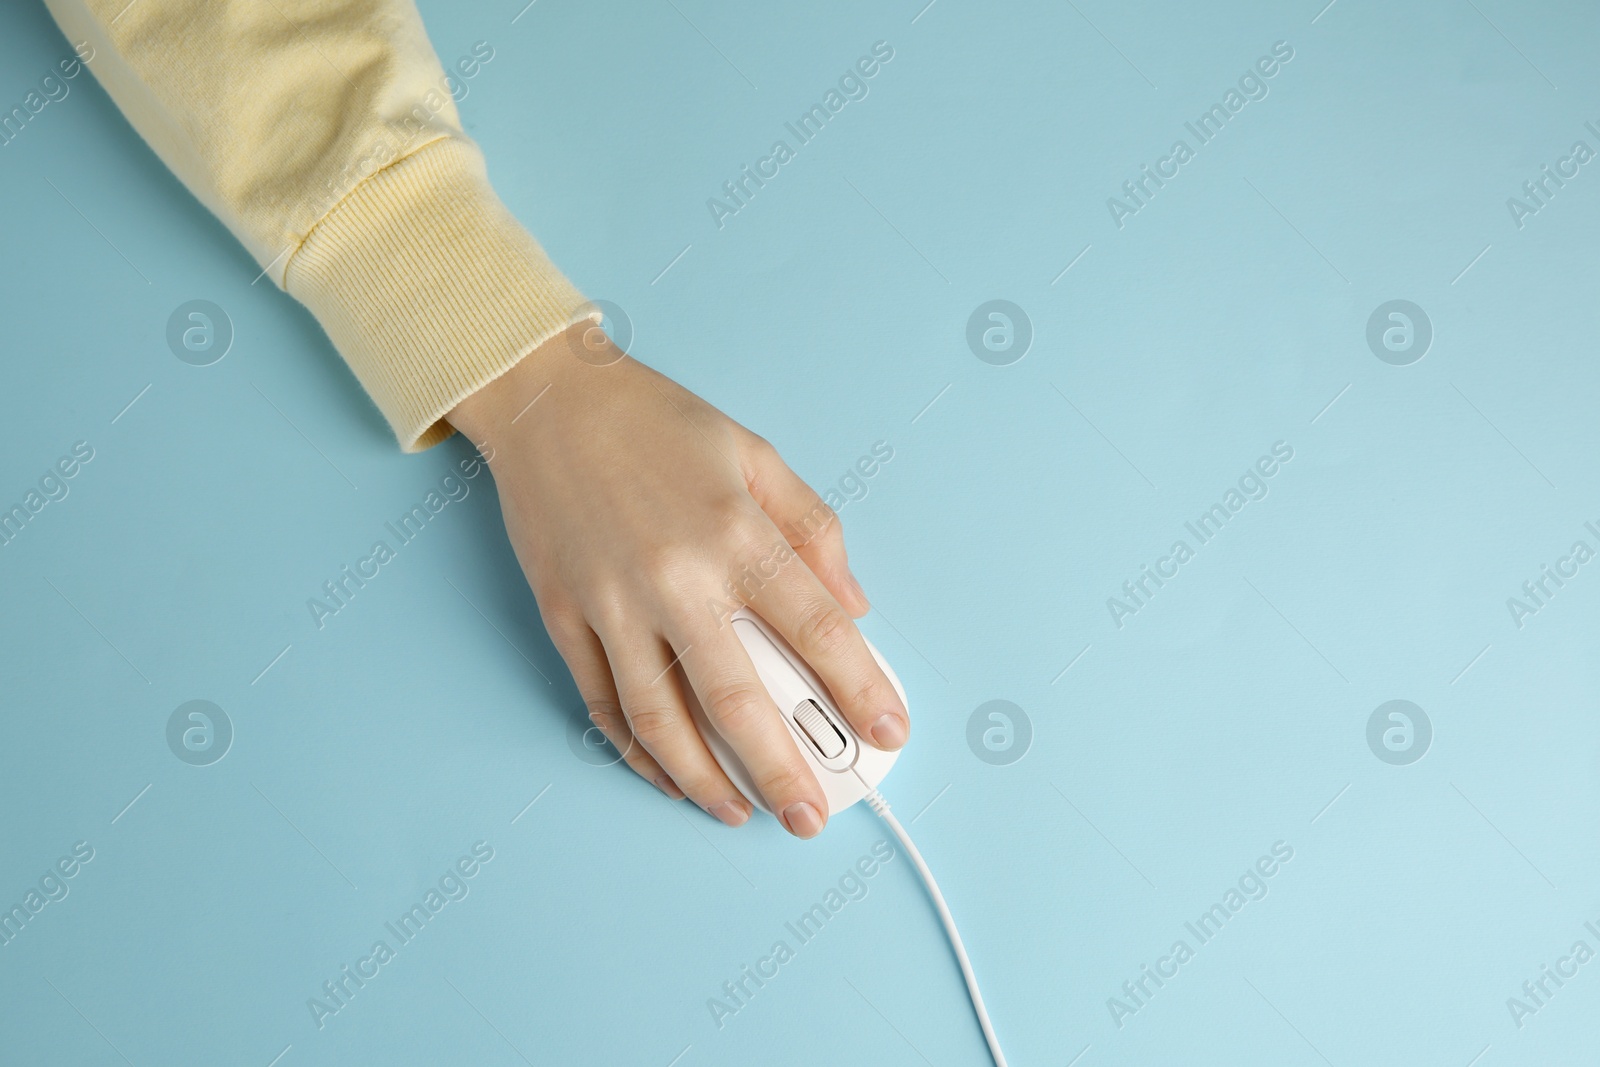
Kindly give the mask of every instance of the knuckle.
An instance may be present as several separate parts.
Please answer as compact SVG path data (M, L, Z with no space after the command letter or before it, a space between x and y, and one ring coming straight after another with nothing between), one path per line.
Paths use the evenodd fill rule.
M787 759L754 774L756 783L762 794L781 810L785 800L792 798L810 798L814 790L812 773L796 758ZM827 811L824 804L818 810Z
M899 705L898 696L886 682L877 678L871 678L854 690L849 702L850 707L862 709L876 709L890 704Z
M613 634L621 632L629 618L634 614L630 609L629 599L619 585L603 585L594 589L585 606L585 614L599 632Z
M538 600L540 619L554 643L570 645L577 643L588 628L582 612L576 604L548 596Z
M647 748L651 748L671 737L680 729L680 717L671 709L658 705L646 705L634 707L627 718L635 737Z
M787 540L797 547L829 542L842 536L838 514L819 496L812 494L811 500L803 512L785 521L783 528Z
M842 524L835 510L818 497L813 504L795 524L805 544L820 543L831 543L837 540L842 540Z
M619 731L626 729L626 721L621 708L616 702L600 699L585 700L589 720L609 738L614 740L619 735Z
M738 588L754 583L758 587L777 577L781 569L794 555L793 550L784 539L767 536L751 536L740 540L730 562L730 581Z
M787 469L778 450L768 439L741 426L740 438L744 455L744 473L748 482L756 487L768 480L773 471Z
M659 773L655 761L637 745L632 745L628 752L624 756L624 760L628 767L647 781L653 783Z
M760 458L766 460L779 459L778 449L772 444L770 440L759 434L746 428L746 440L751 451Z
M801 623L800 634L803 642L812 653L827 656L841 652L849 646L855 635L854 625L841 609L831 604L825 604L812 610Z
M673 767L669 774L673 781L686 796L703 807L708 807L729 798L729 793L737 794L714 765L702 765L697 762L691 763L686 761L681 765Z
M720 785L716 772L710 769L694 763L682 762L673 766L667 773L675 785L688 797L696 803L705 806L722 800L725 788Z
M774 538L770 522L764 513L757 513L746 507L733 506L726 509L719 517L724 543L736 560L744 560L770 552Z
M705 694L708 715L718 728L736 734L742 732L756 722L765 711L766 697L761 687L746 680L720 682L709 686Z
M661 539L643 551L642 565L653 584L660 588L675 588L695 562L696 552L687 542L676 538Z

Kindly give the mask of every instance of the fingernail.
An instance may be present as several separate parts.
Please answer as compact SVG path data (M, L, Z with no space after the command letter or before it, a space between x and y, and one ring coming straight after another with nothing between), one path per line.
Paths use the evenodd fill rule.
M846 571L846 577L849 584L859 599L870 607L870 603L861 585L847 566Z
M798 837L805 838L813 837L822 829L823 821L815 808L807 802L797 802L783 810L783 821L790 832Z
M684 794L676 786L668 776L663 774L654 779L654 785L672 800L683 800Z
M880 716L870 728L871 736L881 748L894 750L903 746L907 737L907 730L903 721L897 716L887 713Z
M749 811L733 801L724 801L708 809L711 814L730 827L739 827L749 818Z

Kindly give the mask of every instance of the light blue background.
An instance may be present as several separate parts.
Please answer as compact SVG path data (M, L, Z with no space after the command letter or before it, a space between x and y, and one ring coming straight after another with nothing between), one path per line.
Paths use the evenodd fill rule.
M832 486L880 439L895 456L841 513L875 612L862 622L910 690L915 737L885 787L939 875L969 944L1012 1064L1500 1064L1592 1062L1600 1013L1600 962L1591 962L1519 1030L1505 1002L1600 920L1595 644L1600 565L1591 564L1519 630L1505 602L1600 519L1596 265L1600 175L1592 163L1520 230L1504 202L1600 120L1595 11L1580 2L1110 4L606 2L435 3L423 11L446 64L484 40L496 51L460 106L506 200L584 290L628 310L637 354L772 440L814 487ZM470 450L461 440L408 458L317 327L159 164L88 76L0 151L1 502L9 506L78 439L96 456L0 555L0 904L11 905L78 839L96 856L0 955L4 1061L150 1065L395 1063L966 1064L985 1057L955 966L914 872L897 858L720 1031L705 1006L886 833L863 808L801 844L767 820L731 832L619 769L587 766L564 743L581 706L509 550L486 477L319 632L304 603ZM479 839L496 858L321 1031L305 1004ZM895 59L720 232L704 204L881 39ZM1280 439L1295 458L1120 631L1105 603ZM1104 204L1281 39L1295 58L1120 231ZM1106 1005L1279 839L1295 858L1121 1030ZM70 49L38 4L0 12L0 105L8 111ZM168 314L197 297L224 306L237 332L230 354L204 369L177 361L164 343ZM163 734L173 708L197 697L221 704L237 732L226 758L201 769L173 758ZM1020 363L991 367L966 348L967 315L994 297L1023 306L1036 336ZM1424 307L1436 336L1420 363L1390 367L1366 348L1368 314L1396 297ZM1397 697L1423 706L1436 734L1421 762L1390 767L1366 747L1367 716ZM1021 762L991 767L967 749L967 716L992 698L1020 704L1035 734Z

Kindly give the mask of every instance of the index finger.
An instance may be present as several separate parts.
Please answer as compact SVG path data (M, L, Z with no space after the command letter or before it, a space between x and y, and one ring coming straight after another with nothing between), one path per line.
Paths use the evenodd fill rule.
M792 834L805 839L817 835L826 823L828 807L823 790L800 752L794 738L733 629L694 619L682 622L680 632L666 635L674 646L689 651L678 660L709 721L749 771L768 806Z
M908 710L847 612L813 571L803 564L783 567L751 600L751 606L779 632L824 682L857 734L881 750L901 749L909 735Z

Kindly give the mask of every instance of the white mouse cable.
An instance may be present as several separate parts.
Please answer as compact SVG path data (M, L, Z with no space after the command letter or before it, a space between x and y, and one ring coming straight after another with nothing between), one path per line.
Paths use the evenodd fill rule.
M869 789L865 797L866 802L888 825L905 849L917 870L935 906L956 956L983 1034L996 1067L1008 1067L988 1015L974 972L953 918L933 875L907 832L891 811L887 800L875 789Z

